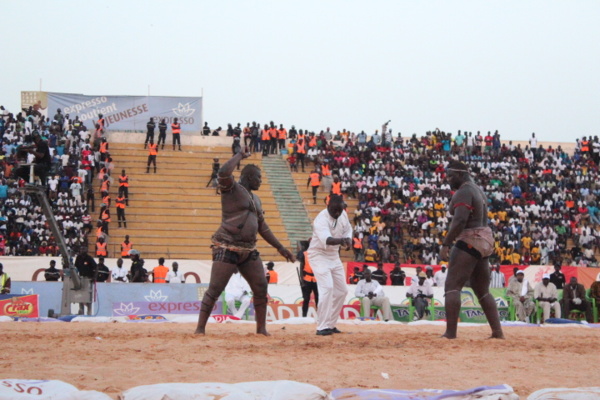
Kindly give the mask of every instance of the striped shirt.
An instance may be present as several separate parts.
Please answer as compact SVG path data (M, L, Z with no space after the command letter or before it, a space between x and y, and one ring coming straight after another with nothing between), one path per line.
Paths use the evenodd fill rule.
M505 287L505 276L502 272L498 272L494 270L491 272L490 283L490 288L501 288Z

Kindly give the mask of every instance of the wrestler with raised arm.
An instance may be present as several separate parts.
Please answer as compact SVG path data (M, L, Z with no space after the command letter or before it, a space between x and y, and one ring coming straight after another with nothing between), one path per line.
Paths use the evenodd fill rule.
M494 250L494 240L492 232L487 223L487 197L480 187L475 184L471 177L465 164L458 161L451 161L446 169L446 178L455 192L449 204L449 211L453 217L447 234L443 241L439 257L443 260L449 260L448 273L445 285L445 306L447 325L443 338L456 339L458 318L461 305L461 290L469 278L471 286L485 314L492 331L491 338L504 338L494 297L489 293L490 273L488 259Z
M268 243L277 249L279 254L291 262L295 261L294 255L280 243L271 231L264 218L260 200L253 192L259 189L262 181L260 168L253 164L248 164L242 169L239 183L234 181L232 174L238 163L243 159L250 157L250 153L238 152L218 170L218 185L221 193L222 215L222 223L212 238L212 255L213 261L210 282L202 301L196 334L204 334L207 321L215 303L221 294L236 268L248 282L253 293L256 325L256 332L268 336L266 328L267 284L262 261L256 248L257 232Z

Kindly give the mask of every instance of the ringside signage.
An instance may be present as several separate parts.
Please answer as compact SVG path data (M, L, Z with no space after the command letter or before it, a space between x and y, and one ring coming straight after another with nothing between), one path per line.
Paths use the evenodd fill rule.
M5 316L14 317L35 318L39 318L39 302L38 295L27 295L23 296L13 295L8 295L11 297L0 300L0 315ZM7 295L2 297L8 297Z
M51 118L55 115L57 108L61 109L63 115L68 114L70 119L79 118L89 130L93 130L99 114L103 115L107 130L130 131L145 131L149 119L153 117L157 127L159 122L164 118L169 132L174 118L178 118L182 132L200 132L202 113L202 97L129 96L91 96L75 94L46 92L47 104L47 114Z

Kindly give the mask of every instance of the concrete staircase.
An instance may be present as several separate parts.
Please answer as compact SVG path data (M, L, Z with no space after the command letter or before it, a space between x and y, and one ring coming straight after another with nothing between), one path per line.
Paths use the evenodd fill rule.
M213 158L220 158L221 164L231 157L231 149L223 146L184 146L184 151L173 151L170 145L159 151L157 158L157 173L146 173L147 152L140 143L110 143L110 150L114 165L110 190L111 200L111 222L109 228L108 257L120 257L120 244L128 233L135 249L139 250L145 259L155 259L161 256L170 259L188 259L211 260L210 238L221 223L221 207L220 198L212 187L205 188L211 175ZM263 184L257 194L261 199L267 222L280 241L287 247L294 249L290 242L273 194L268 175L263 174ZM129 195L129 206L126 210L127 228L118 228L115 203L118 191L118 178L122 169L126 170L130 182ZM260 237L257 246L264 259L282 260L275 250ZM262 167L260 155L254 155L241 164L254 163ZM95 251L95 236L90 236L90 253ZM99 210L98 206L92 217L98 218ZM99 184L97 179L93 182L98 193ZM239 180L239 172L235 171L234 176ZM97 194L96 205L101 202Z
M267 176L284 225L288 234L288 237L294 249L298 241L307 240L312 236L312 222L303 203L302 199L286 161L281 156L271 155L262 159L263 172L263 176Z

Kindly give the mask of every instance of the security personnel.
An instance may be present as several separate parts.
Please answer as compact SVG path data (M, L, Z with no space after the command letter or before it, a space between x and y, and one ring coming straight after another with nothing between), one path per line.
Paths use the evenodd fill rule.
M173 150L175 150L176 143L179 147L179 151L182 151L180 138L181 126L179 122L178 123L178 118L174 118L174 122L171 125L173 136Z
M129 251L132 250L133 246L131 241L130 243L129 235L126 235L125 238L124 242L122 242L121 247L121 257L124 258L129 258Z
M298 164L301 164L302 168L302 172L305 172L305 165L304 161L307 149L306 148L306 142L304 136L305 135L299 135L296 144L296 149Z
M108 194L110 186L109 178L107 174L104 174L104 176L101 185L100 191L102 196L104 196Z
M147 164L147 169L146 173L149 173L151 163L152 164L154 165L154 173L156 173L156 159L158 151L158 145L154 144L152 140L150 140L148 147L149 152Z
M0 294L9 294L11 290L11 279L8 275L8 274L3 272L3 266L0 262Z
M265 124L264 128L262 131L261 136L261 140L262 150L263 156L267 156L269 154L270 140L270 134L268 125Z
M106 137L103 137L99 147L100 157L101 155L101 161L105 161L106 159L107 158L109 145L106 139Z
M98 238L98 242L96 244L96 256L99 257L107 257L107 244L108 243L104 242L104 237L102 236Z
M153 118L150 118L149 122L147 124L147 133L144 145L144 149L146 149L148 143L154 139L154 134L156 125Z
M120 195L116 199L116 206L118 221L118 227L121 228L121 221L123 224L123 228L127 228L125 215L126 201L125 197L124 197Z
M331 193L337 195L342 196L342 192L341 187L342 184L337 175L333 178Z
M310 301L311 293L315 293L314 294L315 305L318 305L318 289L315 276L308 260L307 252L305 251L300 261L302 269L302 283L301 287L303 296L303 300L302 309L303 317L307 316Z
M100 215L100 219L102 224L102 232L106 234L107 235L109 235L109 224L111 221L110 214L110 210L106 204L102 203Z
M363 245L362 241L358 235L357 233L353 238L353 242L354 260L357 261L362 261L362 255Z
M309 186L309 184L312 188L313 204L316 204L317 192L318 189L321 183L321 175L315 168L310 174L307 183L307 189Z
M162 257L158 259L159 265L153 269L152 273L153 277L153 283L166 283L166 278L169 271L169 269L165 266L164 265L165 259Z
M125 197L126 201L126 205L128 206L128 187L129 189L128 176L123 168L121 175L119 177L119 195Z
M266 275L267 280L268 284L277 284L278 282L278 273L273 269L274 267L274 263L270 261L270 262L267 263L267 269L268 271Z
M284 125L280 124L280 128L278 130L278 136L279 150L281 150L285 148L285 143L287 136L287 130L282 126Z

